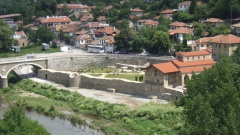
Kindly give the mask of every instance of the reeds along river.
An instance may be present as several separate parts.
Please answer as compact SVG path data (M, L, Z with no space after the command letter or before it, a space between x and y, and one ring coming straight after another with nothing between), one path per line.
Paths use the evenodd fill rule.
M75 125L77 126L72 125L70 121L60 119L56 117L57 118L52 119L43 115L38 114L35 112L27 112L26 110L25 115L32 120L34 120L38 121L39 124L43 125L45 129L47 129L51 134L52 135L104 135L100 132L96 131L89 128L88 124L82 125ZM4 113L4 112L9 108L1 104L0 107L0 116L2 117Z

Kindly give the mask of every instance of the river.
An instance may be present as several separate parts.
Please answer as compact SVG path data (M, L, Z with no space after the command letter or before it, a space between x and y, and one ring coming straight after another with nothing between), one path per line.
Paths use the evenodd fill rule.
M50 117L47 117L43 115L38 114L35 112L27 112L26 110L25 115L32 120L34 120L38 121L38 123L44 126L44 128L48 130L51 134L52 135L102 135L104 134L95 130L90 129L88 125L74 126L72 125L70 121L66 120L63 120L56 117L55 119L51 119ZM4 106L0 105L0 116L3 116L4 112L9 108Z

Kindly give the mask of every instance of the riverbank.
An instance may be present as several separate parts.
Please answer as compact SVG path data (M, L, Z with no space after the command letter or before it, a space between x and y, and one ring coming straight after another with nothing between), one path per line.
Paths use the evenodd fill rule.
M179 129L183 123L182 118L182 108L177 108L173 105L162 105L155 103L151 102L149 103L134 109L128 107L122 104L111 104L107 102L98 101L91 98L87 98L83 96L76 92L72 92L62 89L60 90L52 86L46 84L42 84L28 80L22 80L16 84L12 85L8 88L2 91L5 98L10 102L15 102L19 105L24 105L26 109L44 110L48 112L53 109L59 111L59 112L64 111L73 112L83 117L89 116L94 119L91 126L96 128L97 127L106 134L177 134ZM24 91L37 94L42 96L20 96L23 92Z

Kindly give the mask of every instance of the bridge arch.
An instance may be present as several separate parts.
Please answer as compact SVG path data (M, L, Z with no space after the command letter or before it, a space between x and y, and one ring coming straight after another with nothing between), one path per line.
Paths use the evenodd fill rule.
M30 65L34 67L34 68L38 70L39 69L43 69L45 68L40 65L36 63L21 63L16 65L15 65L6 71L6 72L5 76L1 76L3 77L7 77L8 74L13 70L18 67L25 65Z

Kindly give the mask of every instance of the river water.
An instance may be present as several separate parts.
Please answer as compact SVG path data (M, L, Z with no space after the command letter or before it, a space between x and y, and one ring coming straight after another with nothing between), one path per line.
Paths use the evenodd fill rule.
M47 117L43 115L38 114L34 112L27 112L26 110L25 115L32 120L34 120L38 121L39 124L43 125L45 129L49 131L51 134L52 135L102 135L104 134L95 130L90 129L88 125L84 125L78 126L80 125L74 126L72 125L70 121L60 119L56 117L55 119L51 119L50 117ZM7 107L3 107L1 104L0 106L0 116L3 116L4 112L9 108Z

